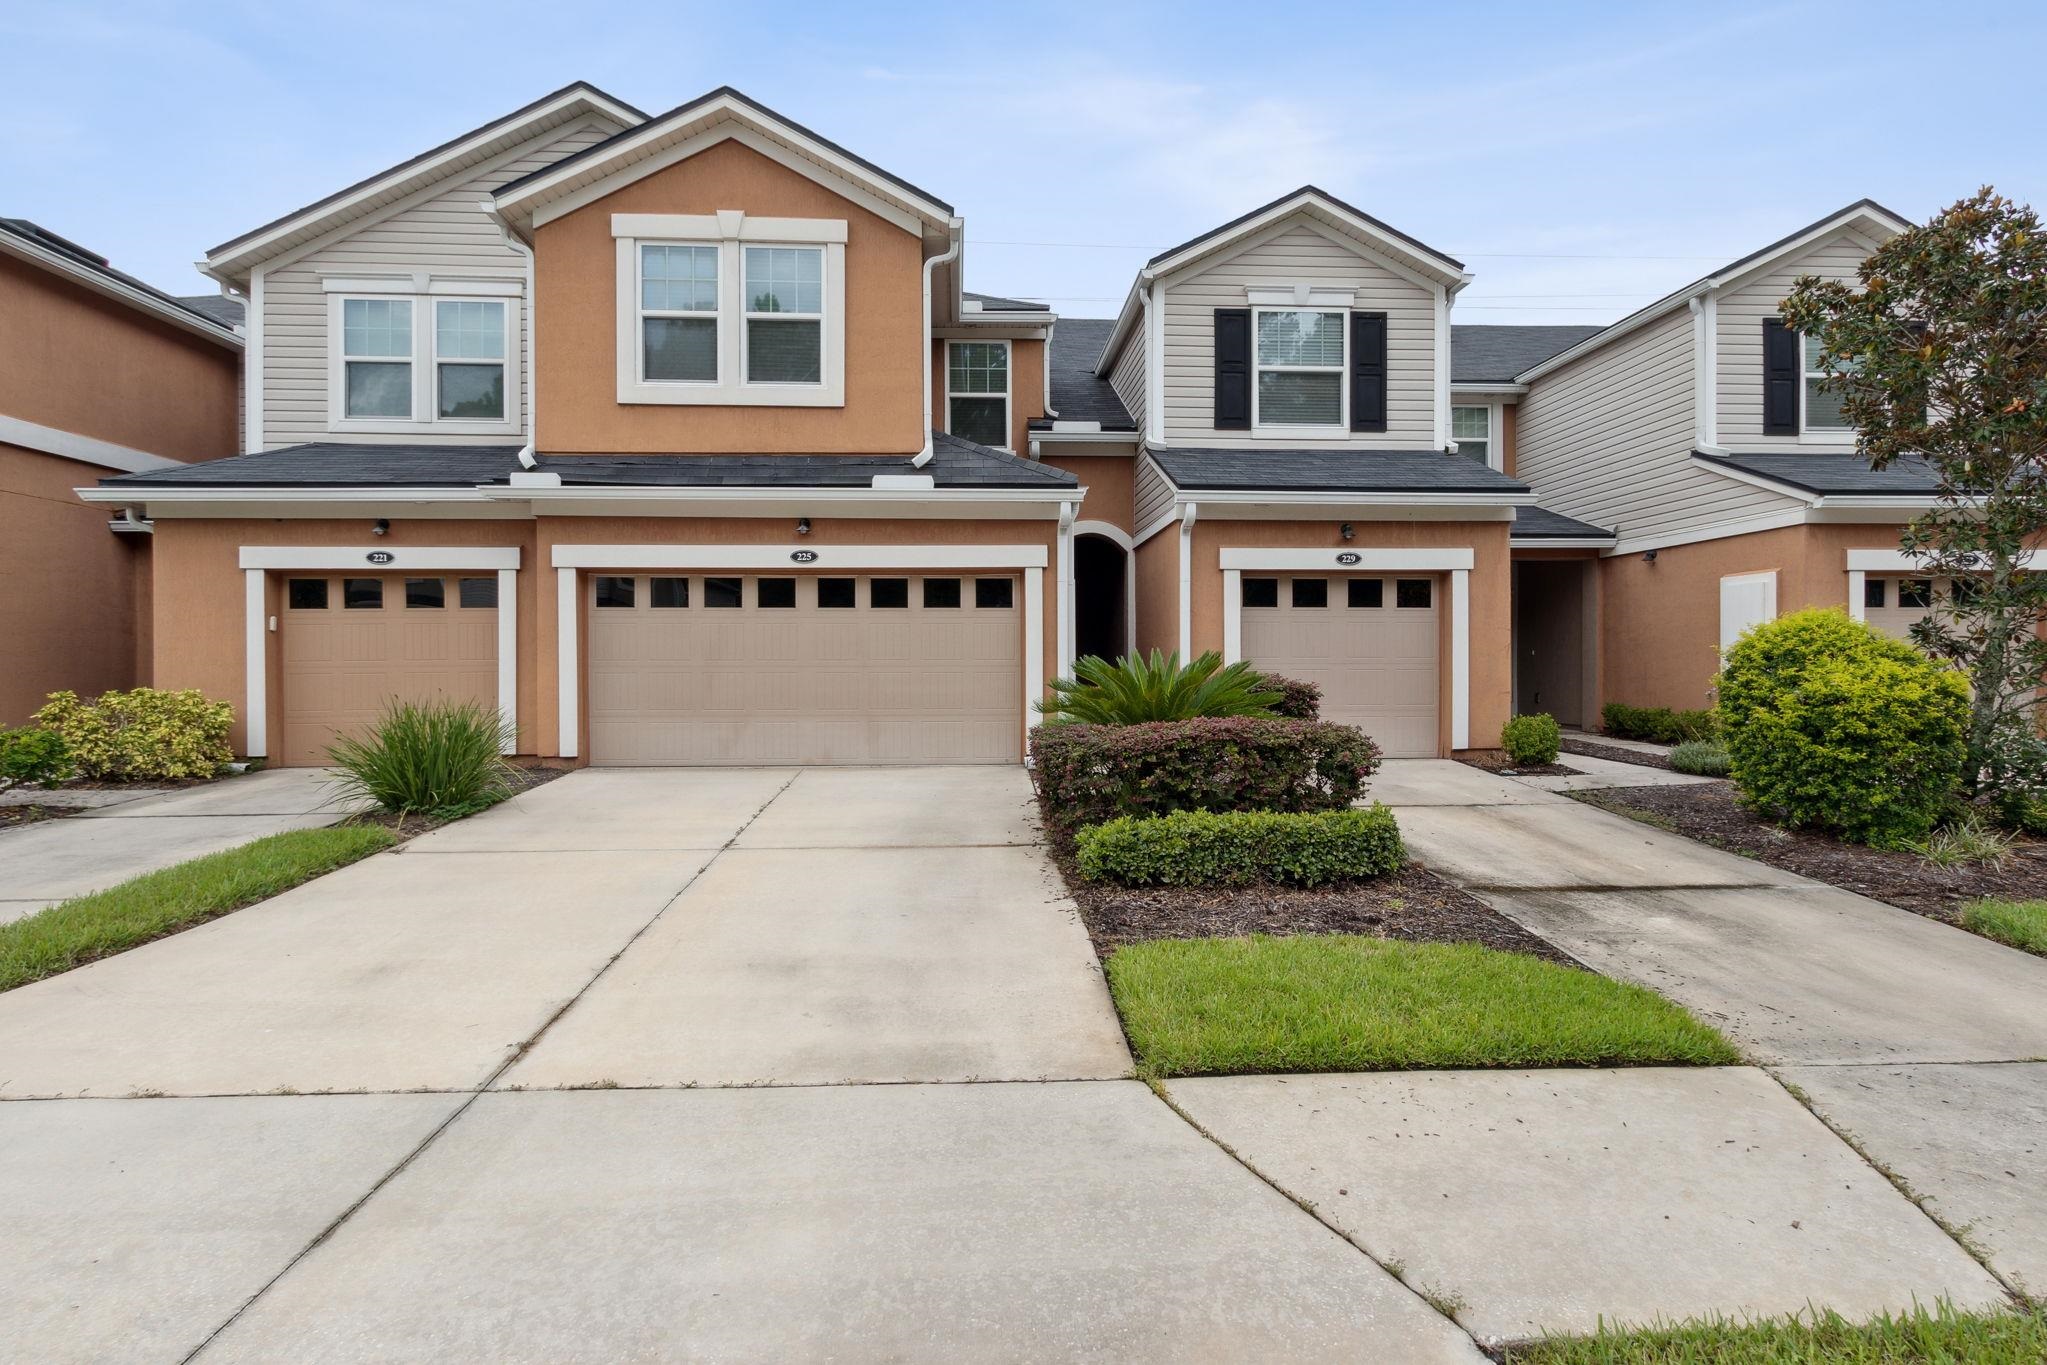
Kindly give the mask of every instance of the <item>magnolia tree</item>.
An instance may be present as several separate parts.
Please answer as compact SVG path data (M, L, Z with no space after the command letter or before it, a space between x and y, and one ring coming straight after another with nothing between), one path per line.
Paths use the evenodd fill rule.
M1958 588L1913 630L1915 644L1965 670L1973 690L1964 785L2014 816L2040 812L2047 793L2047 744L2041 737L2041 686L2047 671L2047 574L2030 567L2047 525L2047 234L2035 212L1985 189L1880 246L1859 269L1859 286L1802 277L1781 309L1787 325L1821 340L1824 389L1840 395L1845 418L1858 432L1858 450L1875 468L1924 459L1939 484L1934 506L1904 531L1901 548Z

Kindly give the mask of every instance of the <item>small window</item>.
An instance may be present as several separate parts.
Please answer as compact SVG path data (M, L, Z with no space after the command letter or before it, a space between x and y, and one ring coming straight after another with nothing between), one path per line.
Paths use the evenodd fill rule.
M1487 406L1460 406L1452 407L1452 437L1458 445L1458 453L1482 464L1490 464L1491 442L1491 408Z
M444 579L436 578L407 578L405 588L405 604L407 608L444 608L446 604Z
M948 432L985 446L1009 448L1009 343L1005 341L973 342L949 342L947 356Z
M1878 577L1866 577L1864 584L1864 607L1883 609L1886 604L1886 580Z
M502 421L505 417L506 305L498 301L442 299L435 301L435 353L438 397L437 413L441 419Z
M743 607L742 580L734 577L718 577L703 579L704 607L718 609L735 609Z
M1902 608L1929 608L1932 604L1933 588L1932 579L1919 578L1898 580L1897 605Z
M1291 584L1291 605L1296 608L1325 608L1328 604L1328 585L1326 579L1292 579Z
M975 606L980 609L1007 609L1013 606L1014 583L1011 578L980 578L975 581Z
M764 577L756 581L756 606L765 609L783 609L794 608L796 604L796 580L792 577Z
M1407 609L1426 609L1432 605L1432 579L1398 579L1396 583L1396 607Z
M689 606L689 580L685 577L662 576L650 578L650 602L652 607L658 609L683 609Z
M1346 361L1346 313L1297 310L1259 310L1256 314L1256 425L1340 427L1344 419L1343 379Z
M1852 430L1842 412L1843 395L1838 392L1821 392L1822 381L1831 374L1852 372L1856 365L1851 361L1835 361L1831 369L1823 368L1821 359L1822 345L1820 338L1808 335L1802 337L1804 378L1803 391L1803 426L1805 430L1827 433L1845 433Z
M290 579L288 583L288 606L295 610L325 610L328 606L328 582L324 579Z
M856 579L831 577L818 579L818 607L832 609L853 609L856 605Z
M344 372L344 415L349 418L413 418L412 366L413 350L412 330L413 302L410 298L350 298L342 301L342 349Z
M817 384L822 381L823 251L815 247L745 247L744 252L744 283L746 380L750 383Z
M1985 592L1985 584L1981 578L1971 576L1951 580L1950 588L1952 600L1958 604L1972 603Z
M924 608L958 608L962 605L961 580L957 578L927 578L922 581L922 599Z
M635 579L627 576L598 576L595 580L595 603L598 608L632 608L635 604Z
M908 578L875 578L870 581L870 607L878 609L908 608Z
M462 578L459 584L459 604L462 608L485 609L495 609L498 605L498 581L495 576Z
M349 578L344 580L344 609L380 609L383 602L383 580L375 578Z
M1383 581L1376 578L1354 578L1347 582L1347 604L1351 608L1377 609L1383 607Z
M1274 578L1243 578L1242 583L1242 593L1243 605L1248 608L1269 608L1278 606L1278 580Z
M648 382L715 383L718 377L718 310L719 248L714 246L644 245L640 247L642 376Z

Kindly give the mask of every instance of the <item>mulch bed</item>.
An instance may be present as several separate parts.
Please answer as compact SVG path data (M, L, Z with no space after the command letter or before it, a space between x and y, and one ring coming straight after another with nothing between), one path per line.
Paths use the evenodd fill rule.
M86 807L48 806L37 804L22 805L0 806L0 830L53 820L81 813Z
M2047 843L2022 839L2003 863L1937 867L1912 853L1868 848L1807 831L1786 831L1766 823L1740 806L1731 783L1712 783L1669 787L1623 787L1570 793L1577 799L1621 813L1644 815L1655 823L1703 843L1748 856L1771 865L1926 916L1954 923L1961 904L1980 898L2035 899L2047 885Z
M1575 775L1582 771L1560 763L1538 764L1515 764L1503 750L1481 750L1457 755L1457 761L1494 774L1513 776Z
M1245 887L1126 887L1084 880L1078 871L1072 835L1047 820L1051 852L1100 957L1124 946L1153 939L1345 933L1418 942L1473 943L1578 967L1576 960L1504 917L1480 901L1414 864L1385 879L1312 889L1259 884Z
M1564 752L1665 770L1674 770L1668 758L1662 755L1601 743L1594 739L1565 735L1560 742L1560 749Z

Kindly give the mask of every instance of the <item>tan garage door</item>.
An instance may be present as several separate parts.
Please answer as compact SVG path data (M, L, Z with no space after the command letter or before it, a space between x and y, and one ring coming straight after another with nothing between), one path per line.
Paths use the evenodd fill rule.
M1021 760L1021 583L1013 576L795 576L591 575L583 588L588 617L590 756L594 763L619 765L814 764L1015 762Z
M1937 595L1946 595L1951 589L1949 582L1925 577L1895 577L1867 575L1864 585L1864 608L1866 623L1894 638L1909 641L1909 629L1932 612Z
M278 748L281 763L297 766L325 764L327 748L338 735L358 735L393 699L418 702L443 697L495 706L497 693L497 581L495 575L467 576L288 575L283 586L284 607L280 622L282 736Z
M1434 757L1440 752L1438 731L1440 581L1428 576L1278 577L1247 574L1242 578L1242 654L1260 668L1320 685L1323 718L1360 727L1391 757Z

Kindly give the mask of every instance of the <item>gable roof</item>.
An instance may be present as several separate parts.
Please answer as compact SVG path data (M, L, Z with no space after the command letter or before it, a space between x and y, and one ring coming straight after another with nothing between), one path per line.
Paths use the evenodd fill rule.
M1530 367L1515 378L1525 384L1661 317L1709 291L1728 286L1738 279L1837 231L1859 224L1873 225L1886 237L1907 229L1910 221L1869 198L1863 198L1684 286L1599 331L1592 336Z
M105 258L26 219L0 216L0 253L24 260L104 296L115 299L181 329L237 350L244 344L232 324L117 269Z
M345 222L383 208L468 167L477 165L546 131L596 113L628 126L644 121L646 114L586 82L576 81L493 120L212 248L201 265L202 272L227 283L241 280L256 265L322 235Z
M1604 329L1601 325L1538 325L1452 324L1452 384L1512 384L1521 372Z
M932 235L947 233L953 216L953 206L725 85L498 188L493 197L499 216L517 230L529 227L536 209L614 178L626 184L671 162L677 153L702 135L742 128L762 137L788 157L871 194L905 216L920 219Z

